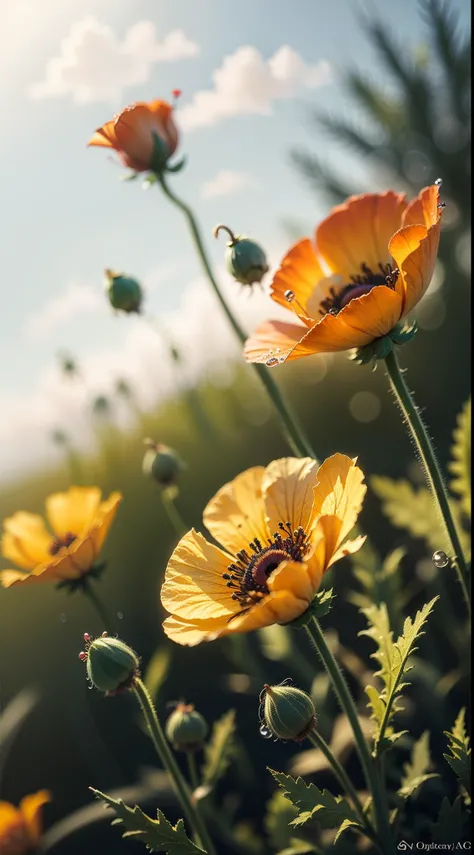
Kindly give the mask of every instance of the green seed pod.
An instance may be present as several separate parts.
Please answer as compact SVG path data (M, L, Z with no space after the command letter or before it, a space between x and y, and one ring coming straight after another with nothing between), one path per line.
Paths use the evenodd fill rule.
M272 686L265 685L261 697L260 718L262 725L261 732L263 736L275 737L282 740L303 741L313 729L316 723L316 715L314 705L310 697L303 691L287 684Z
M255 283L260 283L263 277L268 272L269 267L264 250L255 242L243 236L237 236L228 245L225 255L225 260L227 269L232 276L240 283L244 285L251 285Z
M86 663L87 675L92 685L100 691L108 695L115 694L125 690L131 686L134 679L139 676L139 659L136 653L123 642L104 633L101 637L94 639L85 633L86 652L79 654L79 658Z
M135 279L115 272L109 269L105 270L106 278L106 289L110 303L114 309L122 311L126 313L139 313L143 297L142 289L139 282Z
M205 720L201 714L195 710L193 705L189 704L179 703L168 719L165 726L166 736L176 750L185 751L195 751L201 748L208 732L208 726Z
M179 475L184 468L184 464L175 450L161 443L156 444L151 440L144 440L149 447L144 456L142 468L145 475L151 478L162 487L168 487L173 485L177 482Z

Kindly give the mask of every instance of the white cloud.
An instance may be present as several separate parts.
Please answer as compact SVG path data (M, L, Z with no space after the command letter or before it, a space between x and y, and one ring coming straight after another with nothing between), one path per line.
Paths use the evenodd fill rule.
M201 189L201 194L203 199L208 199L223 196L233 195L248 188L256 187L256 182L248 173L231 170L221 170L216 174L214 178L204 183Z
M106 303L105 299L99 288L94 288L90 285L72 282L62 293L54 297L27 319L24 331L25 337L34 341L47 340L59 328L72 319L77 319L78 315L101 311Z
M321 60L315 65L307 64L290 46L281 46L268 60L264 59L259 51L253 46L242 46L232 54L225 57L220 67L213 72L213 88L196 93L191 103L180 110L179 116L182 127L187 130L216 124L221 119L231 116L251 114L270 114L273 101L292 97L302 89L318 87L328 82L330 75L330 67L327 61Z
M199 46L187 37L182 29L172 30L160 41L157 37L153 21L140 20L128 29L122 41L110 26L102 23L92 16L87 17L73 24L67 37L62 41L59 54L47 62L44 80L30 86L29 93L32 98L40 99L71 95L77 103L103 102L115 102L120 99L124 88L148 83L154 63L167 62L195 56L199 53Z

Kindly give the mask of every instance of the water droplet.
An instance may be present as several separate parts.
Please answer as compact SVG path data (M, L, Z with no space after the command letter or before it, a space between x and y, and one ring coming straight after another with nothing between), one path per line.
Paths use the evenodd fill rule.
M438 568L444 568L448 566L449 562L449 558L445 552L441 550L436 550L432 557L433 564Z
M287 302L292 303L295 298L295 293L291 290L286 290L284 293L284 297Z
M437 205L438 210L439 209L443 209L446 208L446 202L442 202Z
M262 725L259 730L260 735L265 739L270 739L274 736L270 730L266 725Z
M268 359L266 363L267 367L272 367L278 364L279 360L279 359L275 357L271 357L273 358Z
M443 179L441 178L437 178L434 183L437 187L441 188L441 187L443 183Z
M118 620L122 620L124 619L124 615L123 612L119 611L118 610L117 615Z
M65 623L67 622L67 617L66 613L61 613L59 617L60 622Z

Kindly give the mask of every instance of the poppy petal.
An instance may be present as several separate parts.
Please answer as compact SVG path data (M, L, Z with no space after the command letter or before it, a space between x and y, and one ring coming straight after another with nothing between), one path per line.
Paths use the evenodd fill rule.
M306 334L306 330L304 326L277 321L268 321L259 326L245 343L244 354L247 361L254 363L276 364L280 361L284 362L289 356L297 343L301 341Z
M42 807L51 801L51 794L46 790L41 790L34 794L24 797L20 803L19 808L23 817L31 838L32 842L37 843L41 837L42 829L41 815L40 812Z
M46 515L57 537L62 538L71 533L77 537L82 537L92 525L99 509L101 497L101 490L96 487L79 487L73 486L66 492L50 495L46 501Z
M439 222L441 215L439 185L433 184L421 190L417 197L413 201L409 203L403 215L401 226L403 227L411 225L424 225L428 228L433 225Z
M165 619L162 626L166 636L176 643L189 646L194 646L204 641L214 640L220 634L224 634L228 624L226 620L222 619L195 621L186 621L176 617L172 616Z
M279 524L285 524L289 522L293 531L300 526L307 532L312 513L313 499L313 490L317 482L317 464L312 458L283 458L274 461L266 468L263 480L263 490L268 529L271 535L280 531Z
M87 144L90 147L94 146L99 147L108 147L116 149L117 147L117 140L115 132L115 119L105 124L95 132Z
M351 300L340 312L337 318L348 327L369 337L370 341L383 336L390 332L400 319L403 305L402 296L396 291L384 285L379 285L363 296Z
M1 547L3 556L25 570L31 570L38 565L50 559L51 555L49 550L53 539L51 535L46 529L44 519L38 515L23 511L18 511L11 517L4 520Z
M404 301L402 313L404 315L411 311L420 300L428 288L433 274L439 245L440 229L440 221L428 229L423 225L413 225L402 228L393 236L390 242L390 251L398 267L404 291Z
M265 471L264 467L253 467L240 474L232 481L221 488L205 508L203 515L204 524L214 538L230 553L234 555L242 549L247 548L256 537L265 544L268 534L266 523L265 508L262 496L262 479Z
M319 281L325 278L326 274L322 269L311 241L307 238L295 244L284 257L279 268L276 273L271 284L270 296L278 303L288 309L292 309L301 319L305 323L310 324L311 320L306 306ZM294 298L290 303L284 296L287 291L293 292Z
M319 468L317 475L317 484L314 490L313 519L314 525L321 516L336 517L342 522L338 532L337 541L331 555L355 525L363 503L367 488L364 482L364 475L361 469L356 465L356 461L343 454L336 454L325 460Z

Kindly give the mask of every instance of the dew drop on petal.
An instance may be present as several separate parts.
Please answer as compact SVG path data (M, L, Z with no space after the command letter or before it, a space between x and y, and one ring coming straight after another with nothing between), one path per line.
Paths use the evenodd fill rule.
M295 299L295 293L291 290L286 290L284 293L284 297L287 302L290 303Z
M438 568L443 568L447 567L449 563L449 559L446 553L442 550L438 550L433 553L432 560L434 565Z
M443 183L443 179L441 178L439 178L434 181L435 186L441 187Z
M272 357L266 361L267 368L268 367L272 367L278 364L279 363L279 359L275 357Z
M260 735L265 739L270 739L274 736L270 730L266 725L262 725L259 730Z

